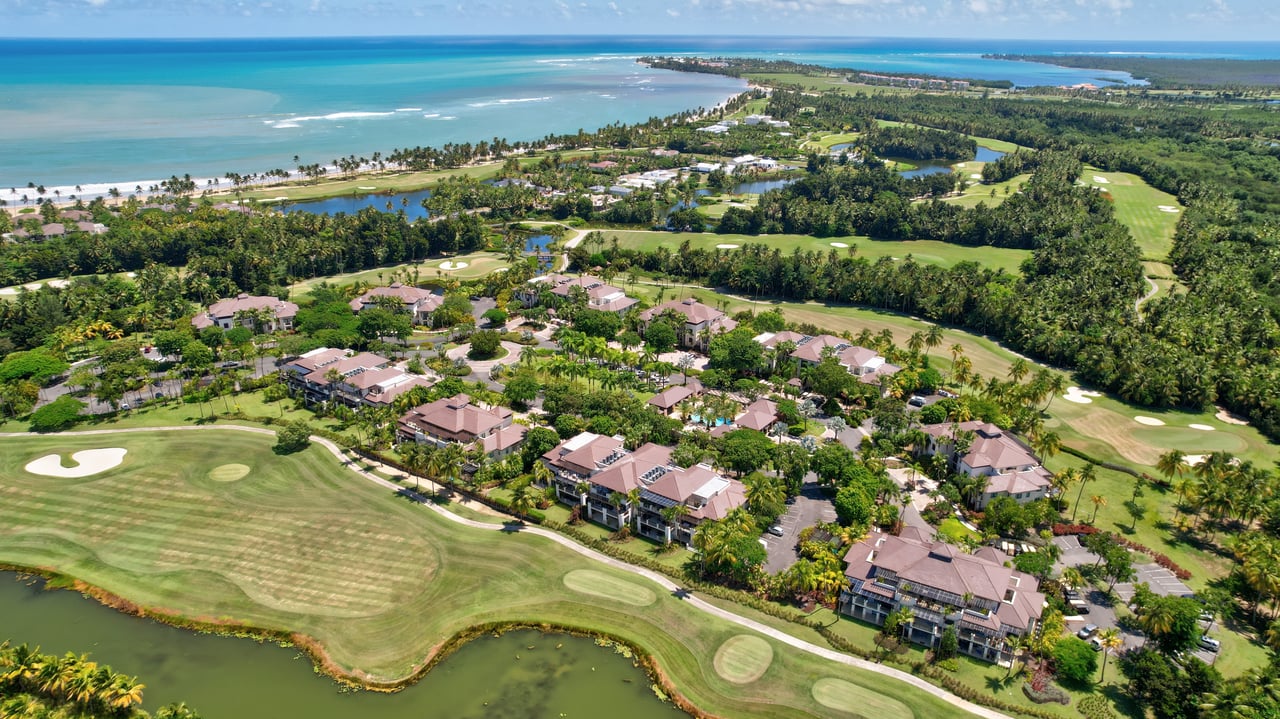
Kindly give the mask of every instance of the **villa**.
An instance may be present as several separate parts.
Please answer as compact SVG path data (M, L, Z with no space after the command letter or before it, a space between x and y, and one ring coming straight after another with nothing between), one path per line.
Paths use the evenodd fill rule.
M673 385L658 393L648 400L647 404L654 407L666 415L670 415L682 402L702 394L703 388L701 382L696 379L688 379L686 384Z
M543 291L548 291L552 294L565 299L571 298L575 287L581 288L585 295L588 309L612 313L621 316L637 304L638 300L627 296L622 289L606 284L603 280L589 275L583 275L576 278L558 274L551 274L533 278L527 282L525 287L516 293L516 297L528 307L537 304Z
M923 430L930 440L921 453L930 455L944 454L957 472L977 477L985 477L987 482L982 494L974 498L971 503L975 509L983 510L996 497L1007 496L1022 504L1049 496L1051 488L1051 473L1041 465L1040 460L1026 444L994 424L980 421L972 421L956 424L941 424L924 426ZM957 451L956 434L972 435L964 452Z
M418 406L399 418L397 434L402 441L414 441L441 446L452 443L470 445L480 440L484 440L504 429L513 425L513 414L511 410L503 407L485 408L473 404L469 395L459 394L452 397ZM494 440L494 446L508 452L523 441L523 433L514 430L506 434L505 441ZM520 434L519 441L512 443L516 433Z
M689 544L700 521L722 519L732 510L745 504L745 487L736 480L724 478L706 463L683 469L671 463L671 448L649 443L631 451L626 449L621 438L584 432L564 442L542 456L542 461L552 472L551 484L562 504L583 507L584 517L613 529L632 524L640 534L656 540Z
M387 406L397 397L416 387L431 387L435 381L425 376L412 374L393 364L391 360L372 353L354 353L350 350L319 348L306 353L282 365L281 372L288 385L303 396L307 403L340 402L349 406Z
M842 613L881 626L889 613L908 607L914 619L903 630L909 641L936 648L947 628L954 628L960 652L993 663L1011 658L1005 640L1009 636L1028 637L1035 633L1045 602L1034 576L1003 566L1004 555L992 547L984 547L971 555L943 542L927 542L918 528L908 526L897 537L876 531L850 548L845 557L848 585L840 592L839 609Z
M799 368L817 366L828 353L833 357L851 374L867 384L879 383L879 377L891 375L899 371L900 367L887 363L885 359L873 350L858 346L845 339L827 334L810 336L790 331L783 331L775 333L763 333L754 339L767 349L775 349L786 342L795 347L788 355L797 360Z
M357 313L369 308L378 306L384 302L399 300L400 306L412 316L414 325L429 325L431 314L443 304L442 295L426 290L396 282L386 287L377 287L369 290L359 297L351 300L350 307Z
M706 305L693 298L681 300L673 300L640 313L642 333L654 319L669 312L682 317L684 321L682 326L675 327L680 347L706 349L712 336L733 330L738 324L722 312Z
M254 329L256 324L263 333L291 330L299 307L294 303L267 296L252 296L242 293L233 298L221 300L208 307L206 311L195 316L191 321L196 330L217 326L224 330L228 330L237 325Z

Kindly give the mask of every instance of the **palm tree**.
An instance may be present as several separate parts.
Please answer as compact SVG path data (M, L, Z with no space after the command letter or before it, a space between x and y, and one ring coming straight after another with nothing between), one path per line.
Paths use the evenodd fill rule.
M1088 483L1096 478L1096 469L1094 463L1088 463L1080 475L1080 485L1077 497L1073 509L1071 521L1074 523L1078 509L1079 504L1085 487Z
M534 508L536 501L529 485L527 484L522 484L514 489L510 504L511 510L515 513L518 519L522 522L525 520L529 512Z
M1090 524L1094 523L1100 507L1108 505L1108 501L1106 495L1097 494L1091 495L1090 500L1093 505L1093 511L1090 520Z
M1101 645L1103 653L1103 663L1099 682L1104 682L1108 656L1114 651L1123 646L1123 640L1118 629L1114 628L1109 628L1101 631L1098 635L1098 639Z
M931 324L925 332L924 341L925 347L930 351L941 344L944 338L942 329L939 325Z
M1006 680L1011 676L1014 666L1023 647L1023 639L1021 636L1012 634L1005 637L1005 646L1010 655L1009 664L1006 675Z
M838 441L840 433L848 428L848 425L842 417L833 417L828 423L828 426L833 433L834 438Z
M1061 583L1073 589L1077 589L1085 585L1085 580L1083 575L1077 567L1066 567L1063 571L1061 577Z
M1023 357L1017 357L1010 365L1007 376L1015 383L1020 382L1027 375L1030 370L1030 365Z
M1170 482L1175 475L1179 477L1183 476L1187 466L1185 462L1185 456L1179 449L1172 449L1160 455L1155 466L1158 471Z

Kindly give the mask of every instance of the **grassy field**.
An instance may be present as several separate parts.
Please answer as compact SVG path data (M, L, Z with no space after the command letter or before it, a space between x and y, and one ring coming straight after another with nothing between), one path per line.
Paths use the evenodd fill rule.
M1126 173L1108 173L1087 166L1080 181L1091 186L1102 188L1114 198L1116 218L1127 227L1142 251L1144 257L1158 261L1164 261L1172 247L1173 236L1182 207L1174 196L1151 187L1140 177ZM1178 212L1160 211L1159 206L1176 208ZM1097 182L1098 177L1107 182Z
M818 238L802 235L772 235L752 236L705 233L676 233L645 231L622 231L604 230L607 239L617 236L623 246L651 252L661 246L676 251L687 239L694 248L713 249L720 245L766 244L787 253L797 248L807 251L829 252L834 249L844 253L848 249L836 247L831 243L842 243L856 249L857 254L873 261L882 257L903 258L909 255L919 262L950 267L962 261L976 261L988 266L1016 273L1021 262L1031 255L1029 251L1013 249L983 247L976 248L929 240L901 241L878 241L859 236L847 237Z
M340 286L361 282L377 285L389 283L394 274L405 271L412 273L415 269L419 271L419 282L424 284L437 283L449 276L460 280L477 279L508 265L500 252L479 252L471 254L445 258L435 257L420 263L406 263L339 275L312 278L295 283L290 290L295 293L305 293L322 282ZM442 269L441 265L447 262L456 264L467 263L466 267L448 270Z
M971 208L981 203L985 203L988 207L993 207L1003 203L1006 198L1020 190L1023 184L1030 179L1031 174L1022 174L1003 182L987 184L982 184L976 181L959 194L954 196L943 198L945 202L967 208ZM966 164L980 167L985 163L967 163ZM969 173L981 173L980 168ZM965 167L960 171L967 171Z
M691 702L721 716L816 717L831 713L813 698L813 683L830 677L850 682L878 698L906 706L910 717L956 716L949 704L885 678L829 663L764 637L774 656L760 678L741 685L722 678L713 660L725 642L745 634L742 629L701 613L646 580L584 558L542 537L461 528L354 477L318 446L285 458L271 453L270 438L210 431L137 435L25 437L0 441L0 560L61 570L146 606L166 608L191 617L300 631L318 639L338 666L384 679L404 677L447 636L477 623L493 621L555 622L611 634L648 650ZM86 478L67 481L29 474L22 467L37 456L103 447L127 448L123 466ZM228 464L249 465L250 473L239 481L216 481L209 475ZM758 642L746 659L763 662Z

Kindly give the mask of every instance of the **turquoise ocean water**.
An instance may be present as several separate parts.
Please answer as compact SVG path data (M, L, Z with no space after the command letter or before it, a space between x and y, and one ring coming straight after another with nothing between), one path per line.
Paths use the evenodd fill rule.
M1118 73L981 59L985 52L1062 53L1088 52L1255 57L1277 57L1277 44L1191 44L860 39L577 37L573 38L374 38L156 41L152 40L0 40L0 196L13 202L30 181L70 195L78 183L85 197L112 185L127 193L173 174L207 178L296 167L296 162L329 164L335 158L407 147L493 139L526 140L714 105L744 89L744 82L730 78L649 70L634 63L643 53L754 56L889 72L1010 80L1020 86L1132 80Z

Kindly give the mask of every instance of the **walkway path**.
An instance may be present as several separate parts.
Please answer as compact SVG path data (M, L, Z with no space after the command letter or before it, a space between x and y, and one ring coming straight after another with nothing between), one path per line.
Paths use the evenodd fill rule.
M1008 715L974 704L909 673L823 647L801 639L693 596L683 590L684 601L702 612L764 635L784 644L827 660L901 681L984 719L1012 719ZM491 531L511 531L508 524L496 524L467 519L437 505L426 496L366 471L349 459L337 445L324 438L313 436L310 440L324 447L349 469L370 482L399 493L427 507L449 521L478 530ZM674 593L682 590L678 585L662 574L607 556L553 531L536 527L522 526L520 532L543 537L583 556L622 571L643 577ZM57 436L99 435L169 431L233 430L275 436L274 430L238 425L202 425L92 430L61 433ZM0 438L33 436L27 433L2 433Z
M1159 288L1158 284L1148 277L1144 277L1144 279L1151 289L1143 296L1135 301L1135 312L1140 312L1141 305L1154 297L1159 292Z

